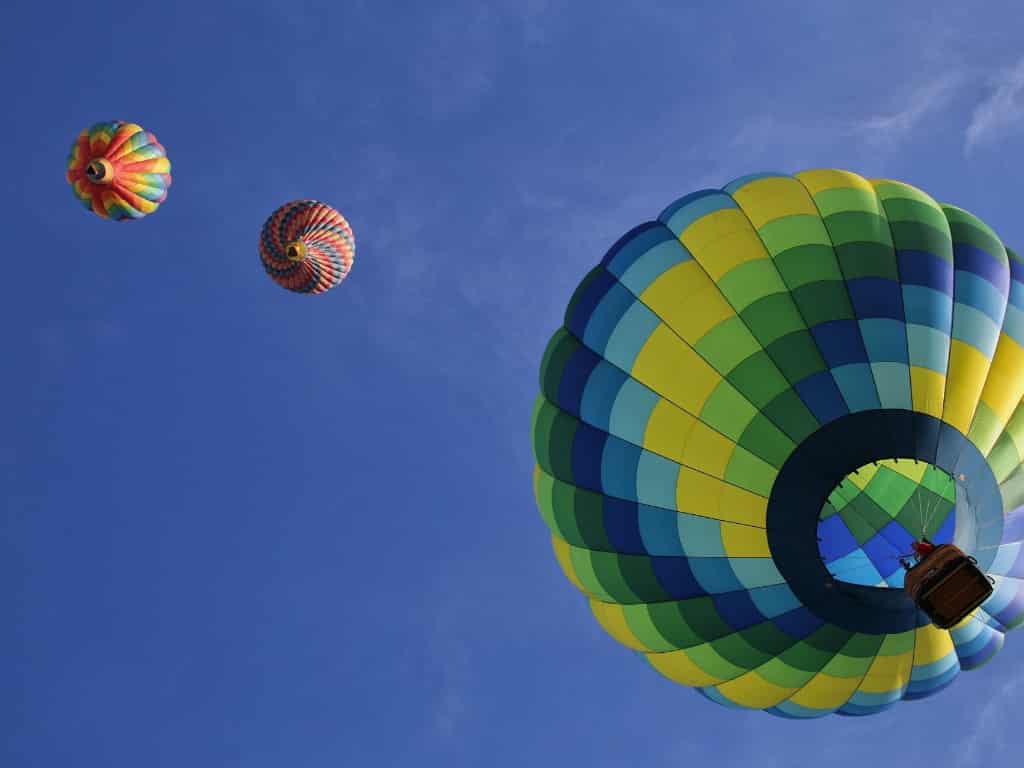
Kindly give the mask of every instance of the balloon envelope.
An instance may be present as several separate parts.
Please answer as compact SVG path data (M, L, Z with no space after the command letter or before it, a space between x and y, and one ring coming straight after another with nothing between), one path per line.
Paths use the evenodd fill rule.
M260 257L265 270L276 283L293 292L319 294L339 285L347 276L354 262L355 248L354 234L347 220L336 210L327 204L314 200L305 199L289 202L274 211L263 225L260 241Z
M96 124L82 131L72 146L67 163L66 178L76 196L84 206L102 218L117 220L139 219L155 211L166 198L171 181L171 166L165 150L153 134L134 123L113 121Z
M601 627L663 674L717 702L794 718L878 713L901 700L928 697L998 653L1006 632L1024 621L1022 534L1013 512L1024 503L1024 264L982 220L906 184L827 169L788 175L762 174L685 196L620 239L579 285L545 353L533 426L536 497L564 574L585 594ZM955 542L995 581L995 592L985 604L951 631L937 629L903 591L893 556L922 532Z

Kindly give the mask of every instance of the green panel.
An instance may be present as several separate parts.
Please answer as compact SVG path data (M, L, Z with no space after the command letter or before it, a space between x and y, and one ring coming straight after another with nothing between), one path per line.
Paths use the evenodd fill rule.
M768 497L777 474L777 470L763 460L738 445L735 449L726 469L724 479L728 482L765 497Z
M698 415L701 420L735 442L738 442L752 419L756 418L757 412L754 406L738 392L728 381L719 384L708 398Z
M795 290L793 295L808 327L812 328L822 323L838 320L846 320L855 318L847 287L845 282L830 281L811 284Z
M717 283L722 294L738 314L751 304L767 295L781 293L785 294L787 289L780 276L772 259L764 258L745 263L733 269Z
M966 243L985 251L1005 264L1008 263L1002 242L991 228L972 214L956 206L942 205L942 210L949 223L952 236L955 242Z
M733 370L736 365L751 355L762 349L743 322L737 315L720 323L705 334L693 348L720 373L726 374Z
M789 384L766 352L760 349L749 357L732 370L727 379L740 392L757 407L762 408L781 393L789 388Z
M892 254L893 246L888 221L882 216L874 212L851 210L830 215L825 222L832 243L837 247L855 244L870 245L872 249L886 250Z
M814 201L823 218L839 213L849 211L873 211L880 212L881 208L880 203L874 192L852 187L840 187L822 191L814 195Z
M828 249L828 254L831 255L830 241L821 220L815 216L797 214L779 218L767 223L758 230L759 236L769 253L774 257L788 250L802 246L823 246ZM782 276L786 277L785 271Z
M771 421L765 415L758 413L754 417L743 433L738 442L742 446L756 455L761 457L779 469L795 448L794 441L802 441L802 436L794 434L794 440L788 440L786 435Z
M859 243L837 245L836 250L842 270L847 281L865 277L880 277L892 280L898 280L898 271L894 251L889 247L875 243Z
M913 250L926 252L943 258L949 262L953 262L952 243L948 229L940 229L915 221L899 222L890 220L890 224L895 245L900 250Z
M818 423L794 390L788 389L763 409L763 413L775 423L784 426L788 433L798 436L799 441L817 429Z
M766 350L790 382L796 383L814 374L826 370L826 365L813 338L807 330L800 330L789 334L778 339L767 346Z
M839 281L843 279L831 245L805 245L792 248L781 253L776 258L776 262L788 285L794 291L804 285L818 282Z
M768 348L772 342L798 331L806 332L806 328L789 293L780 293L762 297L742 311L741 317L763 347Z
M546 348L542 362L540 372L541 391L551 402L556 402L558 398L558 391L566 364L570 358L579 347L580 343L563 328L556 332Z

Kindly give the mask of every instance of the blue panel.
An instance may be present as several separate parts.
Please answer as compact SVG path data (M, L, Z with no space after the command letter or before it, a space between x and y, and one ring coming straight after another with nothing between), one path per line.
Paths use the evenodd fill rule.
M952 296L954 283L953 279L954 267L949 261L933 254L922 251L901 250L897 252L898 269L900 277L905 289L909 286L917 285L930 288Z
M630 371L637 356L652 333L661 323L660 319L643 304L637 301L624 314L608 340L604 350L604 357L624 370Z
M611 547L616 551L626 554L643 554L647 551L640 533L638 523L638 505L634 502L606 496L602 498L602 519L603 527Z
M726 557L721 535L721 525L719 521L683 513L675 513L675 523L679 539L687 555L691 557Z
M738 208L737 204L726 194L718 190L704 190L684 196L664 209L658 217L659 221L665 224L674 234L679 235L694 222L704 216L719 210L730 208L734 209Z
M810 330L829 368L833 368L843 365L853 363L866 362L867 358L865 349L861 337L859 325L853 320L837 320L818 324Z
M1007 263L983 250L961 241L957 241L954 234L954 257L955 269L959 272L968 272L986 279L1004 296L1008 294L1009 280L1009 268Z
M705 596L705 591L695 578L686 558L676 557L652 557L650 561L654 574L662 588L675 600L680 600Z
M636 501L637 486L636 479L638 466L642 450L636 446L614 437L609 436L605 442L603 454L595 454L601 456L600 476L601 484L605 494ZM574 471L576 454L574 450Z
M609 421L609 431L616 436L642 447L649 419L660 398L651 390L633 379L627 379L621 388L611 409Z
M872 318L885 318L904 321L901 284L888 278L866 277L848 281L847 285L855 313L859 319Z
M948 369L948 362L950 343L950 337L944 332L920 325L908 325L906 330L910 365L925 368L945 375Z
M759 610L746 591L739 591L711 596L716 609L724 622L737 630L743 630L765 621L765 617Z
M904 322L878 318L880 319L864 319L859 322L863 338L870 362L874 363L893 362L908 364L907 340Z
M828 372L819 372L807 377L796 383L793 387L815 417L821 424L831 421L849 413L845 403L833 378Z
M849 554L859 548L859 544L838 513L818 523L819 550L823 558L827 563Z
M605 431L609 430L611 413L614 402L623 384L628 380L628 376L622 371L603 360L593 371L585 386L580 405L580 415L583 421Z
M679 472L679 466L673 462L649 451L644 451L640 458L637 469L636 484L638 495L643 495L638 500L645 504L672 509L676 506L676 491Z
M940 293L930 288L903 285L903 289L906 317L906 322L927 326L948 333L952 323L953 299L951 295Z
M564 410L574 415L581 415L581 400L591 374L600 362L600 358L585 347L579 346L569 357L562 371L558 386L558 405Z
M670 510L641 505L638 511L638 521L639 533L646 551L652 555L663 556L681 556L685 554L680 541L677 524L678 513Z
M872 369L866 362L838 367L832 369L831 373L848 407L851 412L877 409L881 407Z
M572 468L572 482L579 487L599 492L602 490L601 459L606 441L615 440L601 431L585 425L580 425L575 433L572 450L571 464Z
M695 578L704 588L707 593L712 595L736 591L746 593L745 587L741 584L732 570L728 558L696 558L688 561Z
M804 606L772 619L773 623L786 634L796 640L802 640L810 636L825 623L805 607Z

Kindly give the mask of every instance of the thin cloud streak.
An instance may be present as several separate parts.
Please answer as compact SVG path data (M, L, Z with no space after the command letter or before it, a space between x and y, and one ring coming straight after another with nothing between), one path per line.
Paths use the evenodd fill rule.
M1024 89L1024 58L1021 58L1014 67L1006 71L996 79L994 89L990 96L975 107L969 124L965 132L964 148L965 156L969 157L976 148L1004 137L1024 120L1024 99L1021 94Z

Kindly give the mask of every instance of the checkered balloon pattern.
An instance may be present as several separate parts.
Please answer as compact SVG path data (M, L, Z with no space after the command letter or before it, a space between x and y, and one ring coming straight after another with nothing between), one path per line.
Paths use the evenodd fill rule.
M543 356L532 426L535 495L559 564L605 631L663 675L720 704L756 709L787 718L874 714L905 700L929 697L997 655L1009 631L1024 622L1024 263L980 218L903 183L821 168L791 175L759 174L685 196L622 237L582 280ZM935 627L902 590L901 555L921 536L954 543L974 558L996 586L989 600L950 631Z
M263 226L260 241L260 258L266 271L277 284L293 292L316 294L323 293L340 284L347 276L354 262L355 244L353 232L345 218L332 207L316 200L297 200L281 206L269 217ZM304 257L299 260L290 259L287 252L288 246L298 242L304 250Z
M139 219L154 212L165 200L172 180L170 163L164 148L153 135L137 124L120 121L98 123L82 131L71 147L66 169L66 178L76 196L84 206L100 217L115 220L130 220ZM88 177L89 166L97 161L105 167L105 177L98 181Z

